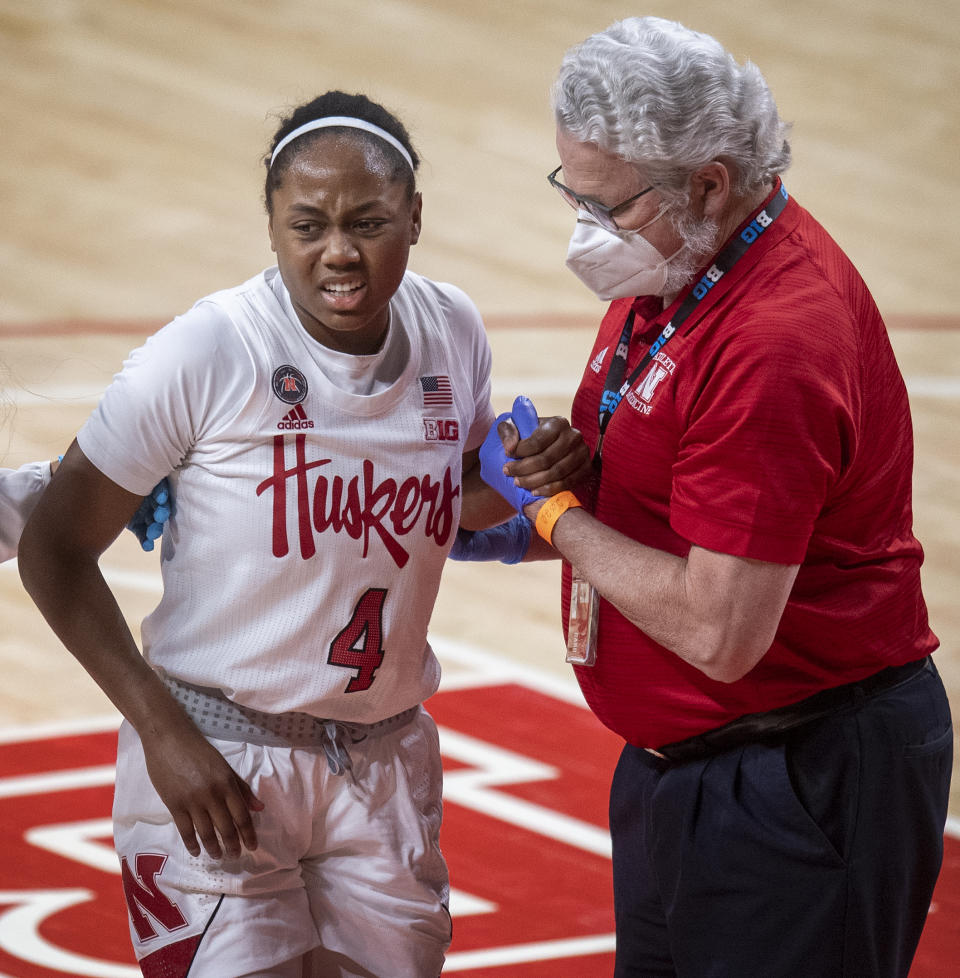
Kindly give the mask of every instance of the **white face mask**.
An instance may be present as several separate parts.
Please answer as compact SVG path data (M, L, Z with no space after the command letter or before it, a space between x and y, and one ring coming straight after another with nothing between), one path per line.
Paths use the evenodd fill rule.
M662 211L639 229L614 232L604 229L581 210L569 244L566 266L602 300L639 296L662 295L667 280L668 264L682 248L666 259L640 232L662 216Z

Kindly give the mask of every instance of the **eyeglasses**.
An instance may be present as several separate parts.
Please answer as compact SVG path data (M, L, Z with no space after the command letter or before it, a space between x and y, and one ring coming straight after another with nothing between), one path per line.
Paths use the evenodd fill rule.
M582 207L595 219L600 226L610 231L617 231L621 230L613 217L614 213L653 190L653 186L648 187L636 194L612 207L608 207L588 197L578 194L555 179L558 172L563 168L561 164L547 176L548 181L560 194L563 198L573 209L578 210Z

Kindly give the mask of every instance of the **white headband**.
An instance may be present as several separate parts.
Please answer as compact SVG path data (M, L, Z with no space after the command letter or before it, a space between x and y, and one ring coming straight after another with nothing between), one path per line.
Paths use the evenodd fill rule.
M289 143L308 132L324 128L338 126L359 129L374 134L394 147L403 157L413 172L414 166L410 154L400 141L381 128L363 120L351 117L332 116L313 120L299 127L287 135L278 143L271 156L270 163L270 168L279 154Z

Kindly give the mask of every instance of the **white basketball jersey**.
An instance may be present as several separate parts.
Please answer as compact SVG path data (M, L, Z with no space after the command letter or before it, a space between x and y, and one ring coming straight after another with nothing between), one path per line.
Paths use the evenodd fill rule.
M364 395L345 391L322 369L330 353L297 322L276 269L269 269L243 285L205 298L134 352L77 438L86 456L109 477L132 492L145 493L169 471L176 509L162 537L162 602L143 624L144 655L161 672L194 684L219 688L235 702L268 712L304 711L319 717L372 723L421 702L437 689L440 669L426 637L443 565L459 524L462 453L479 445L493 420L489 389L490 355L479 314L463 292L408 272L391 303L391 335L402 329L410 351L397 379Z

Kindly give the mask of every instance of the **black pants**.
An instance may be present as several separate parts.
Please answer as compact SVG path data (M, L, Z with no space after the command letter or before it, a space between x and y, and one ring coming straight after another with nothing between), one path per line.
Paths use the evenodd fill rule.
M613 782L610 806L617 936L617 978L905 978L918 942L941 863L952 760L952 730L948 702L939 676L932 664L897 687L855 701L841 712L799 728L777 743L747 745L707 758L668 766L630 744L623 750Z

